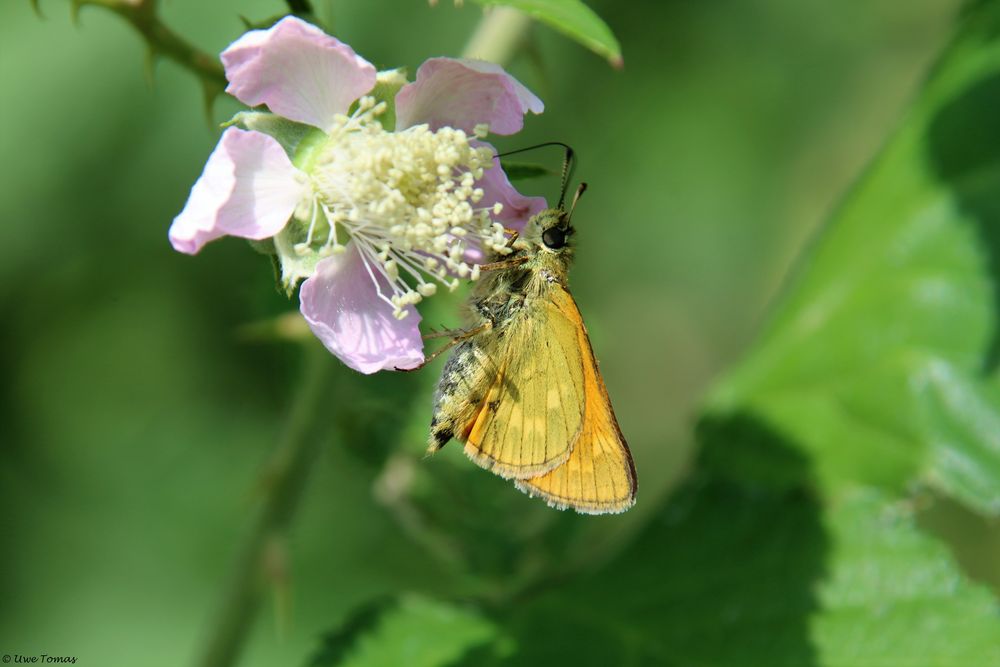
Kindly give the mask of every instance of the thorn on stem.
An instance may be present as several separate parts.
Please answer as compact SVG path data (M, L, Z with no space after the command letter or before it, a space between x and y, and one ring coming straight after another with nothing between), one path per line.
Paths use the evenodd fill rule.
M214 104L217 97L225 89L221 85L214 81L202 79L202 87L204 111L207 123L215 130L214 115Z

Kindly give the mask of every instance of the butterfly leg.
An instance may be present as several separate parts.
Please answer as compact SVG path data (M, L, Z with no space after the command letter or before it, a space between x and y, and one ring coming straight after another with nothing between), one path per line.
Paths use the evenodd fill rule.
M512 258L479 265L479 269L481 272L486 271L491 271L504 270L517 267L529 261L528 256L520 256Z
M422 340L428 340L440 338L452 338L456 336L460 336L464 334L466 330L460 329L446 329L439 331L433 331L422 335Z
M507 247L512 247L519 237L519 232L516 230L504 227L504 232L510 235L510 236L507 242Z
M437 332L423 337L426 338L436 338L450 336L450 340L445 345L426 356L423 362L416 367L404 369L398 367L393 370L408 372L420 370L446 351L455 345L476 335L492 328L492 322L487 319L483 324L467 330Z

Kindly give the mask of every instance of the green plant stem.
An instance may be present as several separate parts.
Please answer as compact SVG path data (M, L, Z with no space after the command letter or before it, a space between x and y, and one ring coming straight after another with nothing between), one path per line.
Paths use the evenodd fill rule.
M160 19L156 12L157 0L71 0L75 16L82 6L96 6L105 8L120 16L129 23L143 36L153 55L161 55L173 61L198 76L206 87L210 86L218 91L224 89L227 84L223 68L218 58L196 48L170 29Z
M526 39L531 22L531 18L520 11L506 7L493 7L486 10L485 14L463 51L463 57L487 60L504 66L511 61Z
M257 614L265 588L264 565L270 545L287 532L297 508L311 468L323 439L317 427L329 425L329 414L325 406L331 370L334 366L333 357L315 341L309 341L304 358L303 376L298 387L284 431L264 476L264 497L253 529L238 560L217 616L209 629L207 642L197 665L201 667L227 667L236 663Z

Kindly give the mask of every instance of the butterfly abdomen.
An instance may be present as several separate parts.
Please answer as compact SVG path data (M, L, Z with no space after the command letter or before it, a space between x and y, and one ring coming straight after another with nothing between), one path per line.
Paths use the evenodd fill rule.
M458 344L446 362L436 389L434 399L434 409L428 446L428 451L433 452L442 448L451 438L463 436L462 430L480 399L476 385L482 381L477 379L483 376L478 367L475 338Z

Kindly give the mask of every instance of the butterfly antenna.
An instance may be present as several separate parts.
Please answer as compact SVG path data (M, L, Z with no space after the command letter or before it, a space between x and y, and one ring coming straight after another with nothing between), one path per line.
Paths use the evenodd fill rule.
M575 165L575 154L572 148L567 145L565 146L566 152L562 171L559 203L557 209L564 209L564 203L569 181ZM576 199L574 197L574 206Z
M581 182L578 187L575 193L571 203L570 209L567 215L567 221L571 220L573 213L574 212L578 202L582 195L587 189L588 186L586 182Z
M501 158L549 146L559 146L565 149L565 156L561 174L560 198L557 208L563 209L569 181L575 166L575 152L570 146L562 142L546 142L520 149L495 154L494 158Z
M494 158L501 158L549 146L559 146L565 149L568 155L572 154L572 148L563 142L552 141L554 142L545 142L522 148L495 154Z

